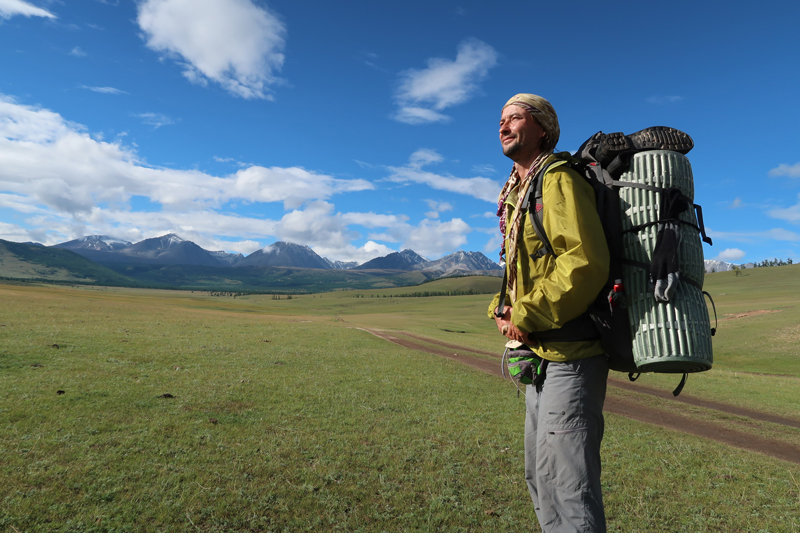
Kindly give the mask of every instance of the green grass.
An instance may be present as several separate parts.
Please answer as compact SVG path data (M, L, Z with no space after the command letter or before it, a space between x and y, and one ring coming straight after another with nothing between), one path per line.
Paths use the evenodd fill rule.
M0 286L0 530L16 531L521 531L535 529L535 518L522 475L522 403L512 385L451 361L391 345L355 327L403 330L461 345L496 351L502 344L485 314L488 296L381 298L354 298L350 291L272 301L271 296L211 297L204 293L128 289ZM610 531L800 531L800 467L609 414L603 448L605 497ZM718 371L691 377L686 393L714 396L740 380L750 407L769 406L775 396L796 402L800 393L789 378L741 374L732 353L717 358ZM796 361L778 357L774 364L779 373L797 375ZM729 321L722 323L714 347L729 332ZM723 298L717 303L727 312L738 303ZM759 327L745 318L737 320L745 329ZM730 292L724 279L719 291ZM753 306L765 306L753 295Z
M743 275L736 277L733 272L718 273L707 276L705 287L714 297L720 320L720 332L714 340L715 359L724 362L725 369L760 373L789 374L800 377L800 294L800 265L751 269L743 271ZM739 318L735 317L748 313L760 313Z

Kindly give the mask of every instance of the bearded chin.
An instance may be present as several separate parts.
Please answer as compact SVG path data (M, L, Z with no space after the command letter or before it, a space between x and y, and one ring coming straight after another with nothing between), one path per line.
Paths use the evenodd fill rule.
M508 157L510 157L516 153L521 149L521 144L518 142L514 142L510 144L503 147L503 153Z

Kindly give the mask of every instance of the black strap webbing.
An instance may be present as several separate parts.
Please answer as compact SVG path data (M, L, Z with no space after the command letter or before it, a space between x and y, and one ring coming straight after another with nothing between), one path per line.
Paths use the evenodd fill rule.
M714 310L715 322L715 327L711 329L711 335L714 336L717 330L718 326L718 322L716 310L715 305L713 299L709 293L705 291L702 291L703 293L709 300L712 304L713 312Z
M504 275L500 295L498 306L495 311L495 316L499 318L503 316L503 311L505 306L506 292L508 280L508 276L507 271L508 266L506 264L506 268L504 271Z
M649 271L651 265L648 263L633 260L625 259L624 258L620 261L624 264L641 268ZM703 288L701 284L695 280L683 274L680 278L680 282L684 282L696 288L702 292Z
M698 223L697 226L686 222L680 221L693 227L701 233L703 242L705 242L710 245L713 245L712 240L706 235L701 206L693 203L694 202L684 195L684 199L695 208ZM625 181L613 180L612 185L616 187L629 187L642 189L660 193L664 193L669 190L666 188L644 184ZM637 229L641 229L647 226L659 223L659 222L652 223L641 225L626 231L634 231Z
M659 224L668 223L680 223L691 227L700 232L704 235L704 229L702 229L697 225L691 223L680 219L662 219L634 226L630 228L623 230L623 233L637 232L648 227ZM706 236L705 239L709 239Z
M710 245L713 245L711 238L708 237L705 232L704 222L703 221L702 209L701 205L693 204L697 215L697 219L703 241Z
M528 210L531 192L538 189L538 194L541 198L541 187L542 177L552 165L559 160L555 160L541 169L535 174L524 198L518 204L517 209L523 210L520 226L520 230L517 237L519 239L522 237L524 225ZM517 266L506 263L506 267L500 294L499 304L495 312L495 317L502 317L507 293L508 275L508 268L514 268ZM536 225L534 225L534 229L540 238L544 235L546 246L541 250L531 255L533 259L537 259L548 252L553 253L549 241L546 240L543 229L540 236L537 230ZM517 246L518 242L513 244ZM530 217L533 219L537 217Z
M683 373L683 376L679 384L673 392L673 396L677 397L683 389L686 383L688 377L688 373Z

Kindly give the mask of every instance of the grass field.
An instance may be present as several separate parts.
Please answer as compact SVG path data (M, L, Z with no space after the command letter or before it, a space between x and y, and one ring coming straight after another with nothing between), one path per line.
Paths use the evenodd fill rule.
M503 344L485 314L488 296L383 297L403 291L491 290L500 280L459 278L409 288L338 292L277 299L270 296L223 297L191 292L101 288L0 285L0 530L18 531L535 531L535 517L522 477L522 404L511 384L452 361L394 345L357 328L396 330L493 353ZM610 532L800 531L800 466L609 414L603 447L605 496ZM800 419L798 344L800 266L708 275L705 287L713 293L721 320L715 343L715 369L691 378L684 393ZM753 422L752 431L789 443L800 441L800 430ZM675 376L644 376L639 380L668 391L674 386ZM736 423L735 417L715 417L713 423ZM609 388L610 395L631 395Z

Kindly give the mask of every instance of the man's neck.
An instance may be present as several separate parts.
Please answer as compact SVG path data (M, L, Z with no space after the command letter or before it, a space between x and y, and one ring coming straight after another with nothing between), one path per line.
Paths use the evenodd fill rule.
M541 153L541 150L536 150L535 152L523 158L514 161L515 169L518 175L522 178L526 176L529 170Z

